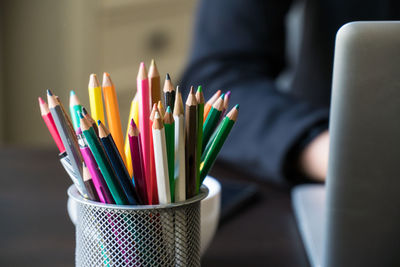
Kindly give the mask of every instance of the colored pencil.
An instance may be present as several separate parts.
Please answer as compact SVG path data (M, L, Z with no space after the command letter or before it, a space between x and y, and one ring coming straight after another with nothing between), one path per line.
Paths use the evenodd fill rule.
M197 143L196 154L197 152L196 159L196 196L199 192L200 186L200 166L201 160L200 162L202 151L203 127L204 101L204 97L202 89L201 85L200 87L199 85L196 94L196 99L198 104L197 108L198 112L197 121Z
M102 203L115 204L115 202L110 192L102 174L101 173L97 164L82 132L81 128L77 128L76 132L81 153L85 163L89 171L92 178L95 189L99 198Z
M179 87L176 92L176 96L175 100L174 109L175 133L175 202L184 201L186 198L186 185L185 176L186 178L185 169L185 136L184 115L184 111L182 97Z
M213 132L217 126L222 112L224 101L224 95L223 93L213 105L205 122L203 126L203 137L202 150L203 152Z
M174 109L175 95L176 93L173 85L169 74L167 73L166 75L166 79L165 79L163 91L164 93L164 97L165 101L164 102L166 107L170 106L172 111Z
M131 120L128 131L128 136L130 147L132 158L131 158L133 170L133 177L136 188L136 192L138 193L138 196L143 204L149 204L148 200L147 191L147 186L146 181L143 170L143 165L140 143L140 134L138 129L133 119Z
M220 97L221 93L221 90L219 90L205 103L204 110L203 122L205 122L212 107L212 106L216 100Z
M160 114L160 115L162 119L165 115L165 109L161 101L159 101L157 107L157 109Z
M102 85L103 91L104 102L107 118L109 128L122 159L125 165L124 142L121 123L119 108L115 87L115 86L111 79L110 74L104 72ZM104 120L101 122L105 122Z
M197 151L196 153L197 145L197 101L194 92L193 86L192 86L186 102L185 119L185 143L186 167L185 165L186 173L186 198L190 198L195 196L196 188L196 173L197 175L196 166L196 161Z
M174 180L175 182L174 173L174 169L175 153L174 148L175 150L175 143L174 145L175 139L174 135L175 125L173 116L170 105L169 107L168 105L163 121L164 123L166 142L167 155L168 169L169 180L171 197L171 202L174 202L175 189Z
M225 117L227 110L228 112L229 107L229 103L231 92L232 91L227 91L227 92L224 96L223 110L221 116L221 120Z
M150 92L151 104L151 106L161 100L161 93L160 80L160 76L155 62L153 58L152 60L149 69L148 75Z
M130 176L132 177L133 173L131 157L131 152L129 142L128 134L130 125L130 121L133 119L135 120L134 115L135 117L135 103L137 103L137 93L136 93L131 103L129 115L128 120L127 128L126 132L124 150L126 162L126 166L128 170Z
M84 117L94 129L97 135L98 135L98 129L97 124L87 111L85 107L82 107L82 113Z
M210 148L207 153L204 157L204 160L201 165L200 176L201 184L214 163L218 154L222 147L233 126L237 119L239 107L237 104L227 115L223 120L219 130Z
M70 113L73 125L73 126L75 130L80 127L80 119L77 114L78 110L80 113L82 109L82 106L77 96L73 90L71 90L70 93L70 100L69 105Z
M137 79L137 89L139 96L139 126L140 132L143 164L144 164L144 172L146 179L150 180L150 123L149 119L150 113L150 107L149 84L146 69L143 61L140 65L138 74ZM151 186L151 183L147 184Z
M62 112L64 116L66 123L68 127L68 128L72 134L72 141L75 146L78 147L77 140L76 135L75 137L73 125L71 120L67 113L65 108L59 96L54 95L55 100L60 106Z
M99 197L98 196L91 176L89 172L88 168L85 163L86 162L82 162L83 176L83 178L86 189L88 193L89 199L95 201L99 201Z
M46 102L40 97L38 98L41 114L41 115L50 133L58 148L60 153L64 152L65 148L63 144L60 136L57 129L53 118Z
M137 199L135 189L131 179L122 159L121 155L119 151L111 134L101 121L98 121L99 134L99 138L108 157L113 168L117 178L122 187L124 192L127 197L129 204L133 205L137 204Z
M155 162L157 177L158 198L160 204L167 204L171 203L171 196L169 183L168 172L167 154L166 150L165 131L162 121L158 112L155 113L152 131L153 131L153 142L154 146Z
M98 120L105 121L103 105L102 94L100 84L99 82L96 74L91 74L90 77L88 86L90 105L91 115L96 122Z
M57 130L63 143L68 157L71 163L72 169L75 174L76 175L70 176L79 191L83 197L88 198L87 192L85 188L82 176L82 166L81 164L82 160L79 148L75 145L74 140L75 134L70 132L70 128L67 124L66 119L59 103L55 98L50 90L47 90L47 95L49 108L52 116L54 120Z
M122 186L119 181L114 171L106 153L103 147L92 126L86 120L80 112L80 123L82 132L92 153L108 187L114 200L116 204L121 205L125 205L129 204L127 197L124 192Z
M149 176L147 181L149 182L147 184L148 188L148 195L149 203L153 204L157 204L159 202L158 201L157 180L154 154L152 130L150 132L150 176ZM158 111L157 106L158 105L154 104L151 112L150 119L150 128L152 129L154 118L156 111Z

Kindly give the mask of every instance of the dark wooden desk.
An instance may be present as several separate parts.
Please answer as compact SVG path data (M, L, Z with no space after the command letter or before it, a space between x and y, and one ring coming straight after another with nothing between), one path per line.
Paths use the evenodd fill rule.
M9 147L1 147L0 152L0 212L1 216L0 227L0 266L74 266L74 228L69 219L66 208L67 195L66 190L71 183L57 159L57 152L53 150L44 150ZM203 259L203 266L309 266L305 253L296 225L291 206L289 190L263 183L258 183L261 194L258 202L245 210L220 227L209 249ZM226 168L216 166L212 174L220 179L239 179L244 180L241 175Z

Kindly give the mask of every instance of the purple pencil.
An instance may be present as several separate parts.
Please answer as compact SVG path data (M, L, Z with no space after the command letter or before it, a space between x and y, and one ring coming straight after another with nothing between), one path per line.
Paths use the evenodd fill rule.
M94 158L90 149L88 146L80 128L77 128L76 132L80 149L83 159L89 170L89 172L92 177L93 183L100 200L103 203L112 204L116 204L101 173Z

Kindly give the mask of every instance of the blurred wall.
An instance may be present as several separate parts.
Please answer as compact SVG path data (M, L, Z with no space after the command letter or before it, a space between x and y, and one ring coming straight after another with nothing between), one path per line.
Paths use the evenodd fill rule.
M105 70L110 73L117 89L123 128L125 129L131 100L136 90L136 76L140 61L144 61L148 66L152 58L156 60L162 79L166 72L170 73L174 82L182 72L188 52L195 5L196 0L84 0L64 0L60 1L46 0L3 0L0 4L1 11L0 26L0 141L7 144L53 146L53 142L40 116L37 97L45 97L45 89L50 88L60 97L67 107L69 90L74 89L83 104L89 107L87 88L89 73L96 73L101 81L102 74Z

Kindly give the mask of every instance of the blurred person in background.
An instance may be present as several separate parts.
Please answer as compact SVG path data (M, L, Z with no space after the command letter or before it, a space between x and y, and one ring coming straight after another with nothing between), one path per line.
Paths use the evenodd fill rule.
M325 181L328 163L329 139L328 126L335 34L342 25L351 21L368 20L395 20L400 18L400 2L393 0L328 0L324 1L310 0L298 1L280 0L201 0L198 9L190 58L181 83L184 88L201 83L208 99L207 91L223 90L232 90L230 104L240 103L239 118L221 153L219 158L259 177L264 177L279 183L300 181L304 178L320 181Z

